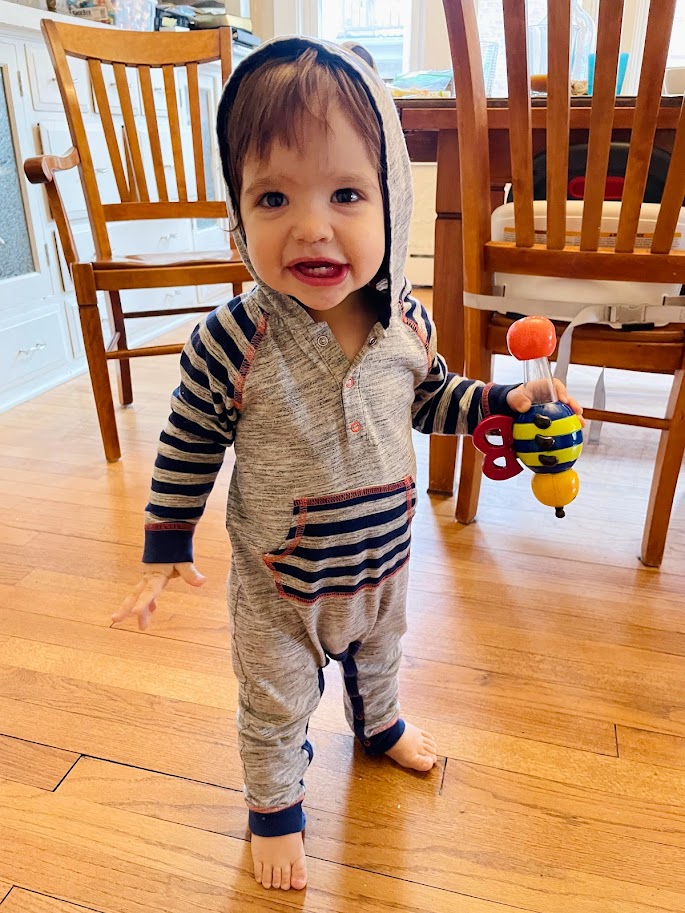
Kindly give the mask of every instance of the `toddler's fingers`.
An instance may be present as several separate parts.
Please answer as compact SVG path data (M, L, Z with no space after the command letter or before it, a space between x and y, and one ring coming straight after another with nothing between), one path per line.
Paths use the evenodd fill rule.
M168 579L165 575L156 573L148 575L143 581L139 582L133 592L125 601L120 610L111 616L114 622L120 622L129 616L136 615L140 618L142 613L146 613L150 604L154 602L167 585Z
M193 563L182 563L176 565L176 569L183 580L187 583L192 586L198 587L203 585L206 579L195 567Z

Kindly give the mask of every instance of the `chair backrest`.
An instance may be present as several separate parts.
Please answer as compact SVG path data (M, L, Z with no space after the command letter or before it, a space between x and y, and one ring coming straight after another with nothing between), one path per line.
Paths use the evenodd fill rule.
M227 217L224 200L210 198L206 162L208 143L203 138L199 66L220 60L222 84L231 72L231 29L225 28L183 33L131 32L43 20L42 29L55 71L73 143L80 158L79 170L98 258L109 258L112 253L106 223L143 219L214 219ZM115 201L103 202L89 137L93 133L92 116L87 127L79 105L70 63L74 59L86 60L101 132L105 139L109 165L97 171L111 170L117 186L108 188ZM142 110L137 114L138 99L142 99ZM209 142L214 137L212 118ZM188 106L178 104L182 95ZM164 161L169 148L172 159Z
M661 104L661 90L677 0L651 0L637 97L634 109L630 109L630 144L615 251L610 263L606 250L599 251L601 220L616 105L616 85L624 0L600 0L593 96L589 116L589 137L580 246L567 247L566 227L570 118L570 68L571 0L548 0L548 61L546 110L547 198L547 245L536 245L533 211L532 105L528 62L525 0L502 0L508 81L509 132L515 221L515 242L490 245L490 165L482 150L488 148L488 123L474 0L444 0L451 52L455 65L455 89L459 136L465 259L465 288L472 292L488 292L486 270L567 275L571 272L579 278L612 278L613 269L625 269L626 255L635 251L638 226ZM673 112L678 128L650 253L665 256L642 258L650 281L685 281L685 255L671 251L685 190L685 108Z

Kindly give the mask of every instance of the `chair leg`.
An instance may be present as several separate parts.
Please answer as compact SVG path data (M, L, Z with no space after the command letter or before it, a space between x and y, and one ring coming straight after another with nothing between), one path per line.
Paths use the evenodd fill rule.
M125 324L119 291L106 292L109 300L109 310L114 329L119 335L118 347L124 349L128 347ZM117 380L120 405L130 405L133 401L130 361L129 359L117 359Z
M482 478L481 470L482 456L474 447L470 438L464 438L461 450L461 457L455 515L456 521L466 524L472 523L476 515ZM466 341L465 354L465 372L467 377L489 382L492 371L492 357L487 347L487 329L490 316L488 312L465 309L464 316Z
M666 413L666 417L670 419L671 424L669 429L661 432L642 542L641 559L644 564L651 567L659 567L662 561L675 491L685 449L685 367L675 373Z
M93 274L91 265L76 263L72 270L86 354L103 444L107 461L116 462L121 456L104 343Z

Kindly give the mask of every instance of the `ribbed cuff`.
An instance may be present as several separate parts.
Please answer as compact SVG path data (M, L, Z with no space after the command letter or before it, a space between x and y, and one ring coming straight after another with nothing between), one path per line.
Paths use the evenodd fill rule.
M283 836L292 833L300 833L305 829L306 818L301 801L294 805L279 811L264 813L249 810L248 822L251 833L258 836L269 837Z
M492 383L488 385L488 415L503 415L512 417L516 417L519 413L508 405L506 398L510 391L517 388L520 384L505 385Z
M405 722L400 717L393 725L386 729L369 738L364 739L362 743L366 755L371 756L378 756L383 754L393 747L399 741L405 730Z
M184 522L162 522L151 524L146 524L144 549L142 563L168 563L173 564L193 561L193 546L192 541L195 525Z

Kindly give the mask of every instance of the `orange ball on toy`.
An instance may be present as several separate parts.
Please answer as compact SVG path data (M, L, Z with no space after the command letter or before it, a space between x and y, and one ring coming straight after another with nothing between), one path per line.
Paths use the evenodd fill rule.
M515 321L509 328L506 339L508 348L512 356L521 361L550 357L553 353L556 345L556 334L554 325L548 318L540 316L530 316Z

